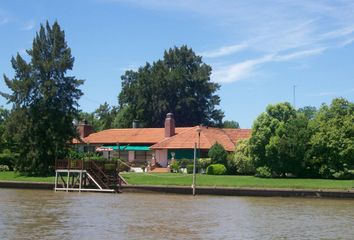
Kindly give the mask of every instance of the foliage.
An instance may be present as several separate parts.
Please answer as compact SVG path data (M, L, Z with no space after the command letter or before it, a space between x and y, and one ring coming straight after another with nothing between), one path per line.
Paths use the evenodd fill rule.
M173 172L177 173L178 172L179 172L180 165L179 165L178 161L175 160L171 163L170 168L172 171Z
M18 158L18 154L10 152L11 151L4 151L4 152L0 154L0 165L7 165L11 171L14 169L14 165Z
M222 125L223 128L228 128L239 129L240 127L239 123L235 121L231 121L225 120Z
M348 175L344 172L354 169L354 104L342 98L337 98L332 101L331 106L322 105L309 127L313 133L309 142L310 148L306 160L306 164L313 173L325 178L329 178Z
M5 125L10 113L10 111L6 109L1 106L0 107L0 152L5 148L6 148L5 144L6 144L5 136L4 136L6 125Z
M180 167L182 168L186 168L187 166L188 165L193 164L193 159L189 159L183 158L178 160L177 160L179 164Z
M193 164L189 164L186 166L187 172L188 174L192 174L193 172L194 165ZM196 170L197 172L197 169Z
M226 165L227 163L227 153L223 146L217 142L216 141L210 149L208 153L208 155L211 159L211 163L214 164L222 164Z
M314 118L317 112L317 111L316 107L310 106L305 106L305 107L298 109L297 112L300 113L304 114L306 118L310 120Z
M0 165L0 172L9 171L10 171L10 169L8 165Z
M130 127L134 119L139 120L142 126L155 127L163 127L166 114L170 112L174 113L176 124L178 126L192 126L200 124L209 125L220 125L224 115L222 111L216 108L220 102L220 97L214 93L220 88L220 85L210 81L211 67L203 62L201 57L196 55L193 50L185 46L179 48L175 47L165 51L163 59L152 63L147 63L136 71L131 70L126 72L122 77L122 90L119 95L119 112L114 123L120 127Z
M208 166L206 172L207 175L222 175L226 174L227 170L225 166L222 164L212 164Z
M250 156L249 144L249 140L241 140L237 142L235 154L233 160L234 165L238 174L249 175L254 174L255 172L255 166L253 161L251 157Z
M99 129L97 130L101 131L107 129L113 128L114 124L114 120L117 113L117 108L115 107L111 107L106 101L105 103L100 105L95 111L94 114L98 120L99 125Z
M278 175L285 176L285 174L290 173L297 175L301 175L303 168L302 159L303 161L307 148L307 140L309 137L309 133L307 128L308 124L308 119L302 114L298 114L292 106L288 103L281 103L274 105L269 105L266 110L266 112L261 114L255 121L253 125L251 138L249 144L251 158L254 159L256 168L265 166Z
M47 21L46 26L41 25L40 29L35 38L32 45L32 49L27 51L30 58L29 63L18 54L11 61L12 65L15 71L15 75L13 79L4 76L5 83L12 92L11 94L1 93L13 106L6 129L8 135L21 146L19 149L20 158L16 163L16 167L20 172L28 174L44 175L49 174L52 170L55 158L65 156L70 142L77 134L76 129L73 124L73 120L78 118L78 101L82 93L79 87L83 82L71 76L67 76L67 72L73 68L74 59L71 55L71 51L65 40L65 35L56 21L51 27Z
M68 159L77 160L83 159L85 155L85 153L83 152L78 151L72 148L70 148L67 154L67 157Z
M78 122L86 120L89 125L92 126L93 130L96 132L100 130L100 126L99 119L98 120L94 113L82 112L80 112L78 118Z
M258 177L265 178L269 178L273 177L272 172L270 168L266 166L262 166L264 167L259 167L256 169L256 173L255 176Z
M211 158L199 158L198 161L198 165L200 168L205 170L211 163Z

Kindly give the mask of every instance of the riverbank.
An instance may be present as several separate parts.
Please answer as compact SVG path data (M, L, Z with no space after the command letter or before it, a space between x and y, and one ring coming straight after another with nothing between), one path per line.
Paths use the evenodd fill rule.
M198 186L196 189L196 195L209 195L232 196L247 196L270 197L301 197L324 198L341 198L354 199L354 190L325 190L303 189L257 188L250 188L242 187L238 188L234 187L206 187ZM192 190L191 186L169 186L147 185L122 185L122 192L145 193L163 193L191 195L192 194ZM0 188L34 189L49 190L54 190L54 183L42 182L6 181L0 180Z
M273 197L277 196L284 197L314 197L337 198L350 198L354 199L354 189L352 188L354 181L314 179L263 179L250 176L218 176L198 175L196 193L199 195L213 195L236 196L254 196ZM125 173L121 175L130 183L121 187L124 192L129 192L144 193L148 192L159 193L192 194L191 183L191 175L183 174L157 174L135 173ZM54 189L54 177L35 178L22 176L17 176L16 173L8 172L0 174L0 188L40 189L46 189L50 190ZM309 186L317 186L312 188Z
M354 186L354 180L344 180L322 179L316 179L276 178L259 178L251 176L225 175L221 176L198 174L196 175L197 186L218 188L216 187L252 188L256 188L260 189L269 188L293 189L338 190L352 190ZM162 173L157 174L147 173L123 173L121 174L130 185L149 185L172 186L191 186L192 180L192 174Z

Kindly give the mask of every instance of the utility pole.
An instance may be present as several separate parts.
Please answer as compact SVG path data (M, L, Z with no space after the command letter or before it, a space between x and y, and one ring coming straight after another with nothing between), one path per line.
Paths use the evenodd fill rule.
M197 147L197 143L195 143L194 148L194 157L193 172L193 181L192 186L193 192L193 196L195 196L196 184L196 155Z

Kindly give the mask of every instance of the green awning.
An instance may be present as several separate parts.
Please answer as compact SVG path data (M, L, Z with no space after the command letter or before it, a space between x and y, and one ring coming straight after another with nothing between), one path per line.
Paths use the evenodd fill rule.
M124 151L149 151L150 149L150 147L148 146L135 146L125 145L127 146L122 145L124 146L119 146L119 150ZM102 148L107 148L112 149L116 151L118 150L118 146L102 146Z

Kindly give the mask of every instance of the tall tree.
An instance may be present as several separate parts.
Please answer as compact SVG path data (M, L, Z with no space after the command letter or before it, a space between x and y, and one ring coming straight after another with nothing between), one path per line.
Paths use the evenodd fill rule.
M220 102L220 98L214 93L220 88L219 84L210 81L211 67L203 62L201 57L196 55L193 50L185 46L179 48L175 47L165 51L163 60L159 60L151 64L149 63L135 71L128 71L121 77L122 81L122 90L118 97L120 110L125 112L117 115L115 122L124 125L120 127L130 127L133 120L138 119L142 125L149 127L162 127L166 113L170 112L174 113L177 126L191 126L200 124L211 125L221 125L224 114L221 110L216 108Z
M114 121L116 115L117 109L116 107L111 107L106 101L105 103L100 105L95 111L94 114L98 120L99 124L99 128L100 132L102 130L109 129L113 127Z
M335 98L329 106L323 104L311 123L310 128L313 133L310 142L310 151L307 160L307 164L312 167L313 172L323 177L330 178L334 177L339 178L343 178L350 177L347 170L352 171L352 177L354 177L354 104L343 98Z
M236 129L240 128L240 126L238 122L231 120L232 121L227 120L223 122L222 127L225 128L232 128Z
M256 167L261 167L265 166L271 169L275 173L283 176L287 173L292 173L296 175L302 174L304 156L305 156L307 142L309 137L307 128L308 120L304 114L297 114L296 110L288 103L282 103L274 105L269 105L264 113L261 114L255 121L252 128L252 135L249 142L251 155L255 161Z
M30 58L30 62L26 62L19 54L11 60L15 73L13 80L4 75L5 83L12 92L11 94L1 93L9 102L13 104L13 108L7 130L15 138L19 145L20 160L16 164L16 168L21 172L28 174L42 175L50 173L53 164L56 157L62 157L66 153L68 145L73 137L77 135L76 129L73 124L73 120L78 117L78 101L82 93L78 87L84 82L72 76L67 76L67 71L73 69L74 59L71 54L71 50L67 45L64 32L56 21L51 27L47 21L45 26L41 25L39 31L33 41L32 48L27 52Z
M9 117L9 110L6 109L1 106L0 107L0 154L2 151L6 146L5 134L6 122Z

